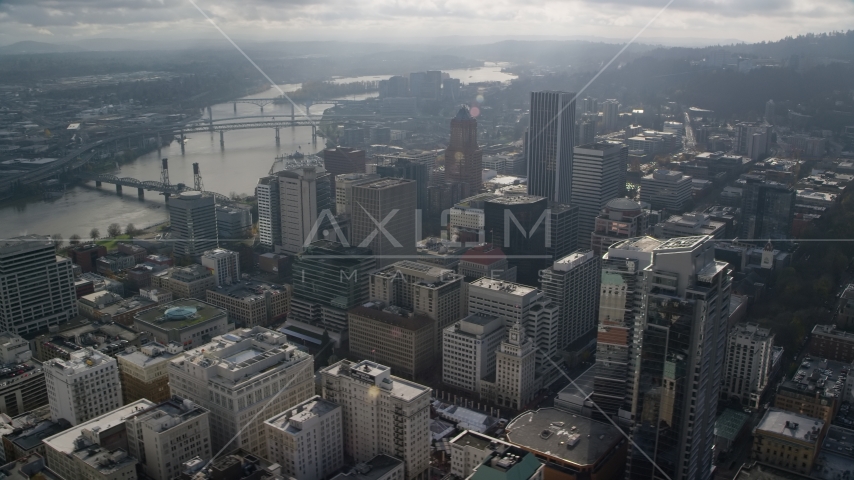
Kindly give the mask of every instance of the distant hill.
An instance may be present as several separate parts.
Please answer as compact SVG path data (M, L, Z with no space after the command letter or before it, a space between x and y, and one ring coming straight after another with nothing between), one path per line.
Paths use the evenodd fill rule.
M0 55L34 54L51 53L81 52L85 50L79 46L71 45L64 45L34 41L21 41L12 44L0 47Z

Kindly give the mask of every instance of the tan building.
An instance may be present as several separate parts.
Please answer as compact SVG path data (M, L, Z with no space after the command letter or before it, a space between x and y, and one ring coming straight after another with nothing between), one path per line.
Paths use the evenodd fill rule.
M850 368L850 364L829 361L825 359L806 356L803 360L798 370L791 379L784 380L778 387L774 402L774 407L814 418L820 419L829 424L837 413L841 400L841 394L846 376L842 373Z
M255 280L243 280L230 286L220 286L206 292L208 302L227 311L230 319L238 325L249 328L260 326L266 327L284 319L290 309L290 300L293 288L289 285L273 284Z
M284 334L261 327L239 329L214 338L211 342L186 352L184 356L170 360L169 368L170 388L172 393L200 404L210 411L212 448L216 451L226 446L232 440L244 450L261 457L267 455L267 438L265 434L264 420L296 405L314 395L313 357L288 343ZM280 390L285 391L276 397Z
M172 292L175 298L189 298L206 299L206 290L216 288L216 280L210 270L203 266L198 264L193 264L186 267L173 267L154 274L151 278L151 287L155 288L168 290Z
M144 398L154 402L165 402L171 397L168 381L168 364L170 360L184 351L181 345L173 343L167 346L154 342L138 348L132 347L116 355L120 376L123 398L125 405Z
M265 421L268 451L266 458L281 465L285 475L302 480L322 480L338 470L344 465L342 422L342 408L336 404L315 396L299 404L288 410Z
M462 317L463 307L463 276L451 270L419 262L405 260L396 262L372 274L370 281L370 299L381 301L389 305L395 305L418 314L426 315L436 322L436 337L434 349L437 354L441 353L442 331Z
M627 442L620 431L611 425L553 408L542 408L535 411L528 411L513 419L506 427L508 442L532 453L545 465L544 477L549 480L577 480L581 479L604 480L620 478L627 459Z
M396 306L386 306L381 302L374 301L350 309L348 313L350 345L350 352L356 358L374 360L390 367L394 373L409 378L416 378L433 367L436 333L436 322L426 315L415 314Z
M209 411L187 400L178 397L174 397L151 407L134 413L125 419L128 448L129 454L138 460L146 476L154 480L171 480L180 476L183 463L197 457L209 460L213 453L210 442Z
M825 422L814 418L770 407L766 412L762 419L753 432L752 458L760 462L801 474L808 475L811 471L825 434Z
M536 357L536 350L532 339L526 338L519 323L515 323L507 332L507 337L496 353L495 366L495 374L480 380L480 397L503 407L507 407L516 410L522 409L535 396L539 379L535 379Z
M345 452L357 462L365 462L380 454L390 455L403 460L406 480L425 480L429 477L431 436L429 427L431 388L390 375L390 368L367 360L355 363L344 360L320 371L324 399L342 406L343 412L343 431Z

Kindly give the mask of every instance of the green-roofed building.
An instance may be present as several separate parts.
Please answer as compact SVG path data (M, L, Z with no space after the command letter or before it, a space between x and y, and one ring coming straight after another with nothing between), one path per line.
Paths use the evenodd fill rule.
M720 451L727 452L742 432L749 418L749 415L741 411L733 409L725 409L721 415L717 419L715 423L714 431L716 439L716 448Z
M466 480L542 480L544 473L544 465L537 460L536 456L532 453L517 447L511 447L501 452L496 451L487 456L484 460Z

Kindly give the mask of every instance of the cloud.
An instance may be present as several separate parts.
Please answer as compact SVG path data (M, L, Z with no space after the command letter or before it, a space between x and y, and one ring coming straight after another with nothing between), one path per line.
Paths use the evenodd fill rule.
M228 33L248 38L289 40L347 38L369 35L377 36L430 37L449 35L590 35L615 38L629 38L665 4L667 0L198 0L199 5ZM187 0L3 0L0 4L0 38L6 41L32 34L81 37L88 32L143 35L148 32L186 37L211 35L215 33ZM740 38L745 40L776 39L801 33L848 29L854 22L854 1L841 0L676 0L648 31L647 36Z

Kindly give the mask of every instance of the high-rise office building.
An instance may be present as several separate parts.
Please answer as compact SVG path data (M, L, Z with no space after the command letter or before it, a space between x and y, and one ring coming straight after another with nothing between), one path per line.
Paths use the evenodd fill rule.
M436 322L436 337L433 344L436 353L441 352L441 342L444 329L462 317L464 286L464 276L451 270L419 262L404 260L392 264L372 274L370 280L370 300L377 300L420 314L426 315Z
M323 168L314 166L306 166L278 172L279 182L282 241L281 251L292 254L299 253L310 243L322 237L324 230L333 230L329 226L329 218L321 216L327 214L331 216L333 205L330 176Z
M335 202L337 215L352 215L352 190L353 186L370 183L381 178L379 174L357 173L338 175L336 181Z
M488 388L492 391L490 400L500 406L517 410L521 409L533 399L536 393L535 380L537 368L538 346L534 340L527 336L521 324L517 322L508 329L506 339L502 342L496 354L496 366L494 380L494 385L488 385L488 381L482 381L482 391Z
M559 313L558 328L558 349L566 349L580 341L588 341L592 339L597 323L596 313L598 309L599 280L600 274L599 258L590 250L577 251L558 260L549 268L540 272L542 292L557 305Z
M643 317L643 270L652 263L652 253L662 242L651 237L635 237L613 244L602 257L601 264L596 362L592 400L604 411L605 415L624 425L630 425L632 420L632 409L633 385L626 379L633 379L637 368L638 346L634 341L636 328L641 328Z
M171 238L173 242L173 257L199 257L203 252L217 247L218 241L215 200L213 196L204 196L200 191L185 191L176 197L172 197L166 204L169 215Z
M417 184L412 180L387 178L353 187L352 213L352 243L360 247L369 248L376 259L377 268L382 268L402 258L414 258L416 252L415 243L421 239L417 221Z
M651 205L651 208L656 210L665 209L670 213L682 213L689 207L692 196L692 188L693 180L691 176L683 175L682 172L663 169L657 169L653 173L643 176L640 183L640 200Z
M635 424L633 429L634 449L631 454L628 478L637 479L661 478L661 471L671 479L711 479L715 439L714 428L725 357L731 276L728 263L714 260L715 243L710 236L667 239L652 251L652 264L644 270L643 326L641 332L635 332L635 338L640 339L639 368L634 379L633 406Z
M765 105L765 110L764 119L766 123L773 125L775 124L775 117L776 113L775 106L775 102L770 98Z
M581 120L576 124L575 139L574 145L586 145L595 143L595 122L588 120Z
M239 255L237 252L221 248L217 248L203 253L201 257L201 264L212 272L217 287L229 285L240 281L240 266Z
M51 412L54 421L64 417L73 426L111 411L123 405L119 373L116 359L91 348L85 348L72 353L69 360L54 359L44 363L45 375Z
M388 81L388 89L387 96L396 98L401 97L410 97L409 82L409 78L407 77L397 75L389 78Z
M444 155L445 177L445 182L467 184L469 195L474 195L480 192L482 184L482 152L477 143L477 120L471 116L468 108L463 105L450 123L450 141Z
M281 222L279 188L279 182L277 174L259 178L255 191L258 208L258 228L259 242L263 245L270 248L281 245Z
M529 126L525 135L526 151L528 166L528 194L541 196L560 204L571 204L571 186L573 170L572 158L574 145L575 109L574 93L544 91L531 93L531 105Z
M482 277L469 285L469 314L498 317L503 319L508 330L518 323L525 336L533 340L538 368L552 368L549 360L559 352L559 309L556 303L549 299L542 290L524 285Z
M496 353L505 337L504 320L496 317L473 314L461 319L443 330L442 359L442 380L444 384L457 388L473 392L480 392L481 380L495 372Z
M426 480L429 476L431 435L429 426L431 388L390 375L389 367L366 360L356 363L344 360L320 371L323 398L341 406L343 411L343 432L345 453L358 462L365 462L379 454L391 455L403 460L406 480Z
M742 216L741 239L784 239L791 238L792 222L793 222L796 193L792 188L780 183L768 181L764 181L760 178L752 176L747 176L746 183L743 188L741 210Z
M619 102L615 99L608 99L601 103L603 115L604 133L610 133L616 131L618 126L619 112Z
M342 412L341 406L315 396L280 414L273 416L264 422L267 438L267 452L265 458L282 466L283 473L289 477L307 480L322 480L339 469L344 465L343 453Z
M339 333L347 329L347 310L369 300L369 273L375 269L376 261L368 248L346 247L338 243L322 240L313 243L298 257L293 267L293 292L289 319L308 324L321 326L329 331Z
M551 235L546 235L550 227L551 215L547 212L548 204L547 198L531 195L507 195L488 199L484 204L484 226L486 241L502 249L509 257L511 266L517 267L518 282L532 285L536 284L538 271L546 267L553 261L547 248L551 246Z
M759 409L761 400L770 380L773 359L774 335L766 328L761 328L756 324L738 324L729 334L726 359L720 398L725 401L737 399L746 407Z
M155 341L146 344L138 348L132 347L116 354L117 365L119 370L124 404L129 404L144 398L156 402L168 401L171 395L168 383L168 362L176 356L183 354L183 346L177 343L171 343L166 346Z
M625 145L614 143L596 143L575 147L573 156L572 197L572 204L579 208L579 224L577 233L580 245L584 245L594 230L595 220L600 211L610 200L620 197L622 192L625 188L625 173L628 150Z
M70 320L78 314L71 260L56 256L54 243L47 237L30 235L0 240L0 302L0 330L21 334L32 332L61 324Z
M411 159L405 158L397 158L392 165L377 165L376 170L378 175L382 177L402 178L415 181L417 190L416 203L418 209L425 213L428 207L428 192L430 168L428 164Z
M254 455L267 455L267 438L264 426L264 419L282 412L313 396L313 357L287 342L284 334L261 327L235 330L227 334L215 337L212 342L186 352L184 356L169 362L169 383L172 393L201 405L210 411L211 443L215 452L232 442ZM242 428L251 421L249 428ZM255 416L263 410L264 414Z
M578 249L580 245L586 246L586 242L579 242L578 236L579 226L579 214L580 210L577 205L570 205L556 204L551 201L549 205L551 225L550 226L550 241L546 248L546 253L552 261L559 259L569 254Z
M607 252L610 246L623 240L644 235L647 231L648 227L649 211L643 209L639 203L627 198L616 198L611 200L604 206L595 220L594 229L591 235L590 245L595 255L600 256Z
M323 150L324 168L332 177L333 189L336 185L336 177L339 175L353 173L365 173L366 152L360 149L344 147L339 146L335 148L327 148Z
M381 362L391 368L392 373L410 379L426 377L435 365L434 359L438 356L436 346L436 321L421 313L416 313L398 306L378 301L371 301L362 305L351 308L348 313L349 349L351 358L364 359Z

